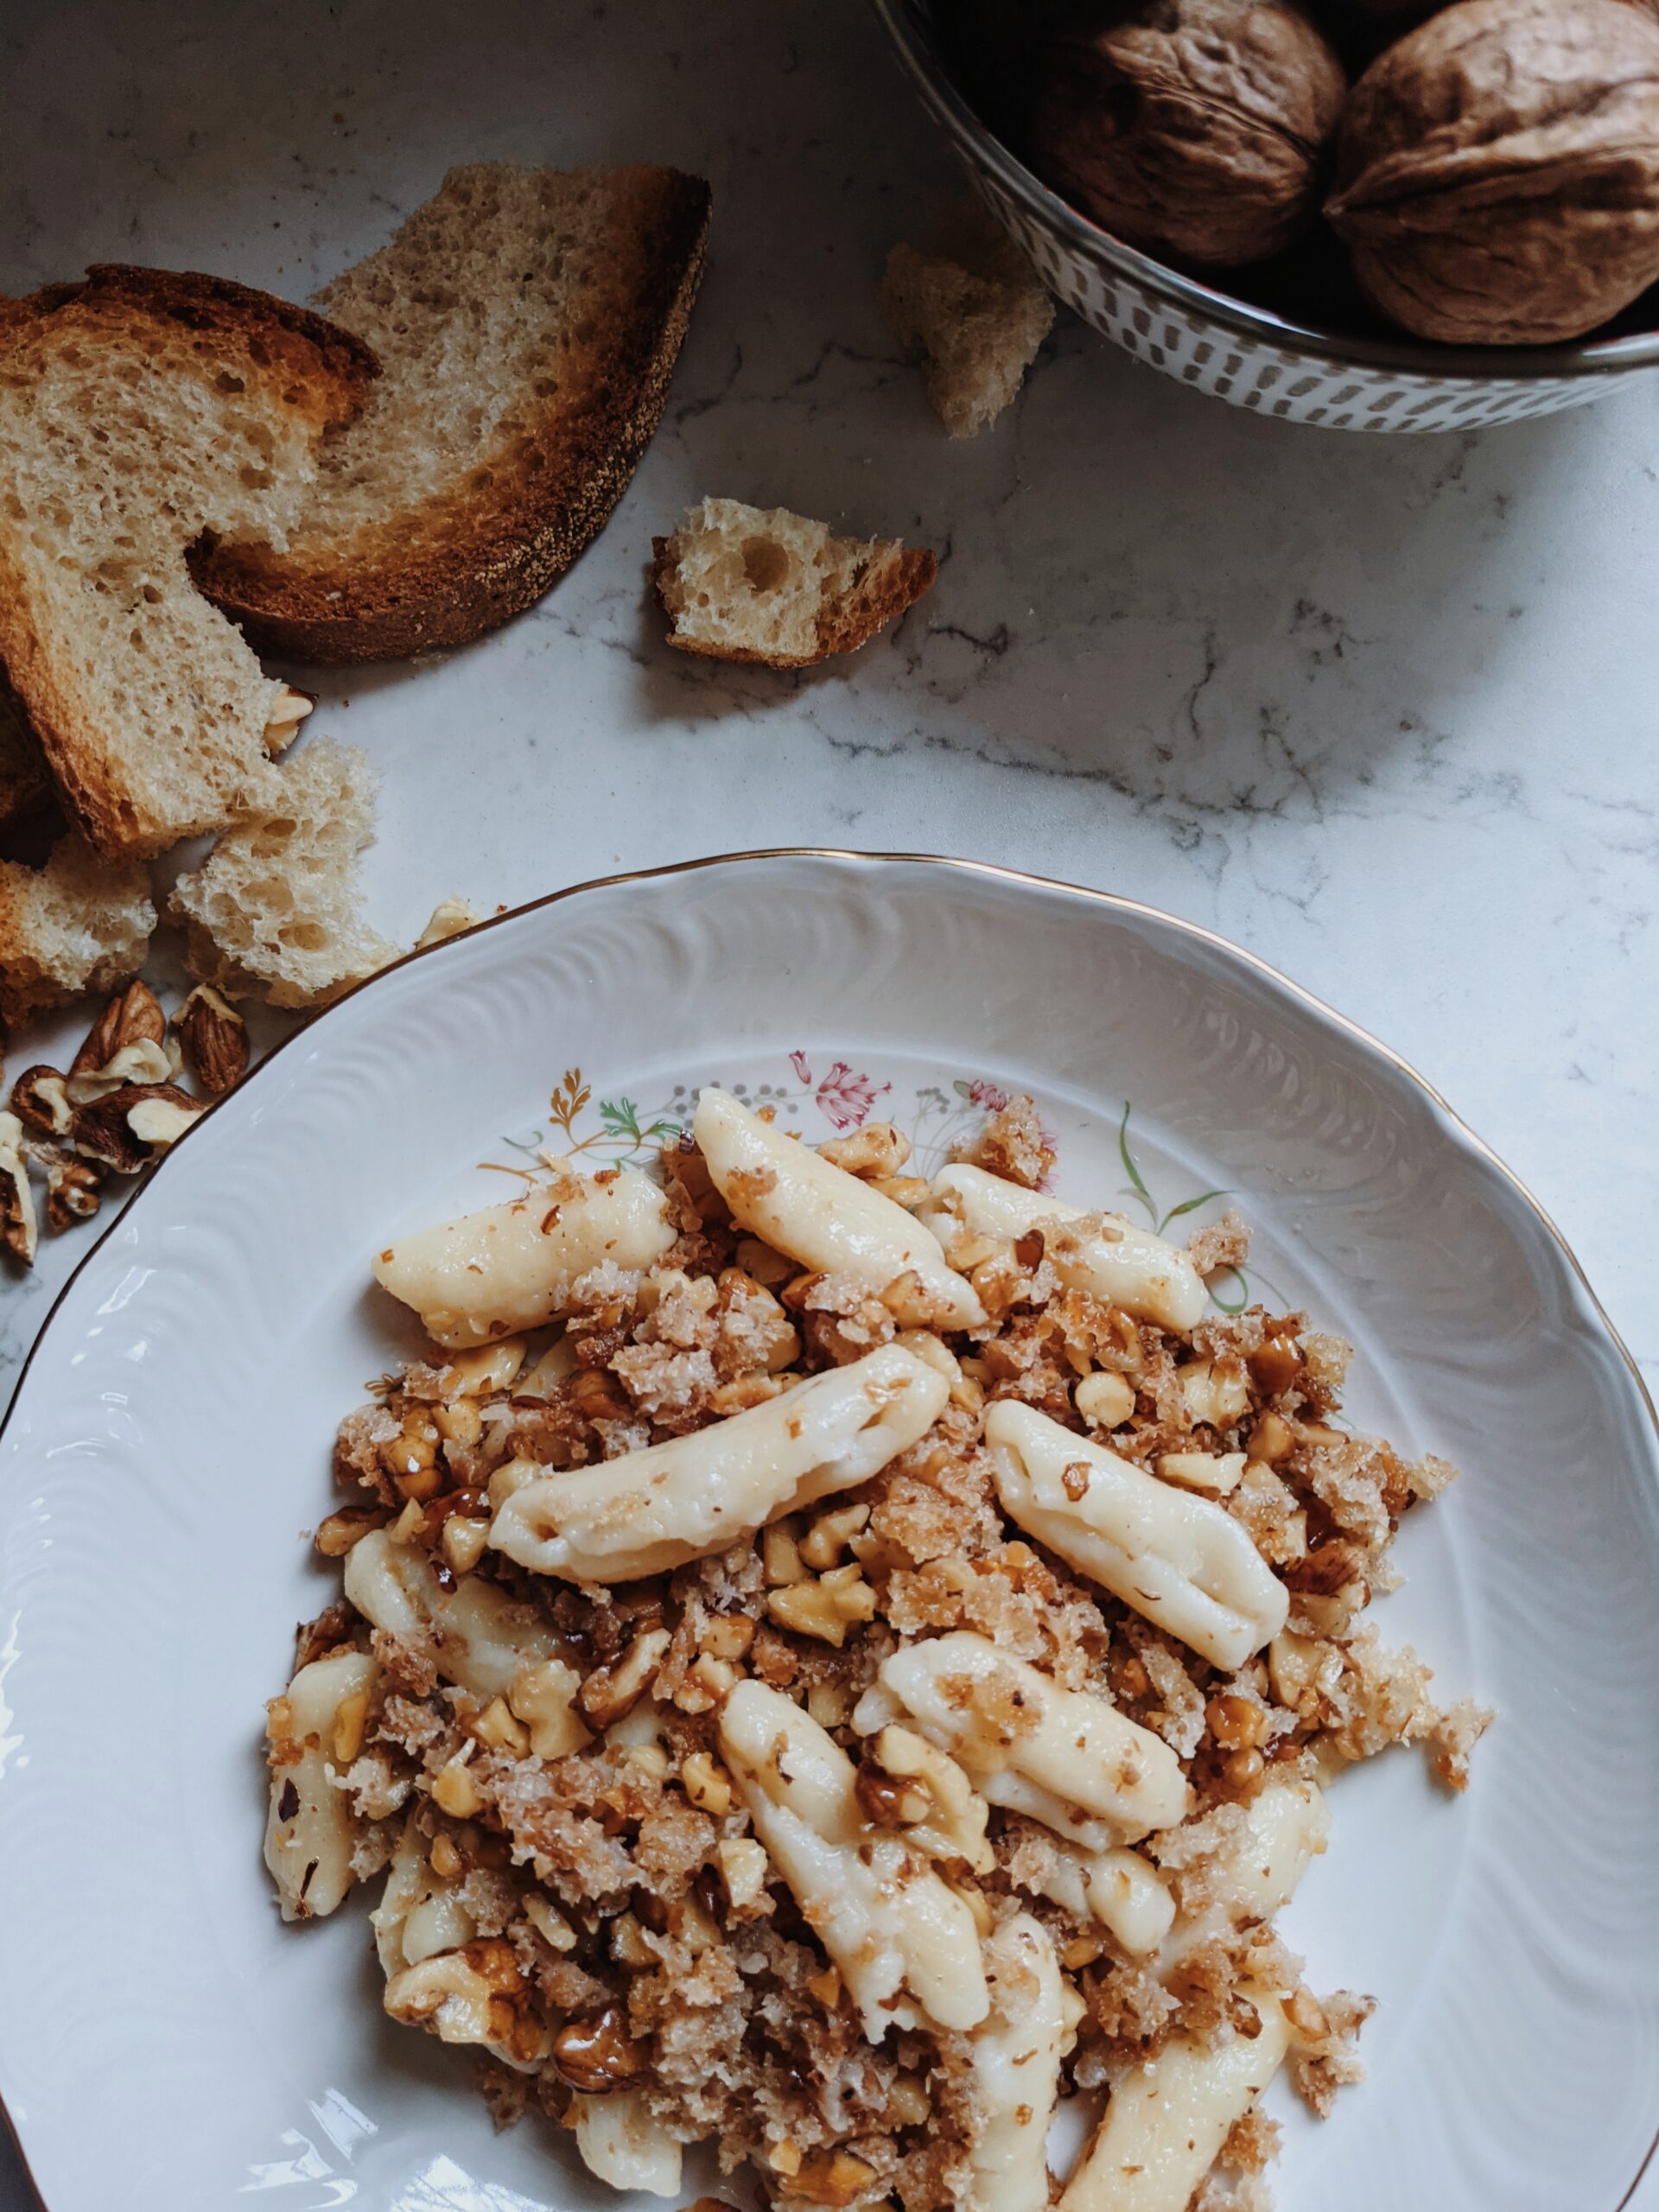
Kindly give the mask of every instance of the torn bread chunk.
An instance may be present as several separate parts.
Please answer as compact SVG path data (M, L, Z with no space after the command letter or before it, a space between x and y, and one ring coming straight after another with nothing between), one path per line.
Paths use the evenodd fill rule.
M503 622L541 595L604 524L657 426L700 279L710 205L707 183L671 168L644 164L562 170L481 162L454 168L387 244L328 284L315 304L374 348L385 372L360 418L327 445L299 523L282 543L221 544L195 564L202 586L263 649L313 663L369 662L457 645Z
M766 511L724 498L707 498L688 512L671 537L654 539L653 581L659 602L672 621L669 644L691 654L780 668L801 668L861 646L927 591L937 579L938 563L933 552L894 542L836 537L826 524L779 508Z
M414 1308L434 1341L450 1350L484 1346L513 1331L542 1325L562 1314L580 1277L607 1262L626 1271L647 1268L664 1255L675 1238L661 1190L638 1169L624 1168L588 1177L561 1169L551 1182L524 1197L412 1233L384 1248L373 1262L374 1277L391 1295Z
M201 869L180 878L169 902L169 915L188 929L188 964L194 977L233 996L253 995L280 1008L321 1007L397 957L397 950L365 926L357 910L357 855L372 838L373 777L361 752L315 740L276 770L257 810L221 836Z
M922 251L901 242L891 250L881 289L882 310L903 348L923 360L925 387L934 411L952 437L970 437L994 421L1014 398L1054 320L1054 304L1020 251L976 201L951 209Z
M273 788L269 754L283 739L268 735L288 687L265 676L239 632L199 594L187 570L187 551L207 533L228 540L253 531L282 543L299 512L324 434L357 413L378 369L362 341L282 301L213 276L104 266L10 307L0 324L0 657L41 745L66 806L89 842L107 858L149 855L260 805Z
M39 1012L91 992L108 990L135 975L143 963L157 920L146 869L137 862L105 863L78 836L67 836L56 843L44 868L36 870L16 862L0 862L0 1014L8 1024L19 1025Z

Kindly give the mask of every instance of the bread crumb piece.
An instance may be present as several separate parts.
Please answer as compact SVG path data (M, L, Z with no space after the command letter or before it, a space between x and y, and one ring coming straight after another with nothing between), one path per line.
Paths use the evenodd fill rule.
M951 1158L1029 1188L1040 1190L1058 1156L1053 1140L1044 1128L1030 1094L1016 1096L989 1115L976 1138L954 1147Z
M78 836L60 839L43 869L34 870L16 862L0 862L0 1014L8 1024L20 1025L35 1013L87 993L109 989L138 972L157 919L146 870L136 861L104 862Z
M705 657L779 668L801 668L861 646L932 586L938 568L933 553L892 541L836 537L826 524L781 509L761 510L729 499L707 498L686 513L671 537L654 539L653 581L658 600L672 623L669 642L680 650Z
M168 911L188 928L188 965L195 978L235 995L251 993L284 1008L321 1006L398 956L396 948L366 928L356 911L356 855L372 840L374 782L362 752L315 740L275 773L279 780L270 805L226 831L200 869L178 880Z
M1020 251L976 202L966 202L952 211L925 251L900 242L890 252L881 290L882 308L902 346L924 359L924 380L928 399L951 437L970 437L997 418L1013 400L1052 323L1055 307Z

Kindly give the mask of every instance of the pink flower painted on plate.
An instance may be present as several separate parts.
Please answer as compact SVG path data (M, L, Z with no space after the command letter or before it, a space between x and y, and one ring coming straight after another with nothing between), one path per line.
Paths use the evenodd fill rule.
M838 1133L857 1128L865 1121L877 1097L891 1090L890 1084L874 1084L868 1074L854 1072L847 1062L836 1061L816 1091L816 1104ZM804 1081L810 1077L803 1073Z
M811 1073L804 1053L798 1051L793 1051L788 1056L791 1065L798 1079L804 1084L810 1086L812 1082Z
M982 1078L969 1083L968 1094L972 1103L989 1112L1000 1112L1009 1104L1009 1095L990 1081Z

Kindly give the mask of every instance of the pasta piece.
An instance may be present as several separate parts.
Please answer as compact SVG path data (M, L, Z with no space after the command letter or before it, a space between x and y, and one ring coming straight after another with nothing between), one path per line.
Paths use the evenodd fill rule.
M378 1669L371 1655L346 1650L314 1661L296 1672L285 1693L268 1707L268 1730L273 1755L264 1858L276 1885L285 1923L326 1916L336 1909L350 1888L356 1827L348 1802L331 1778L354 1759L353 1726L360 1737L360 1718Z
M855 1767L830 1735L789 1698L751 1679L741 1681L725 1702L719 1725L721 1751L761 1842L793 1894L807 1923L842 1974L871 2043L880 2043L892 2026L915 2027L920 2012L941 2029L971 2029L985 2018L990 2005L976 1924L967 1904L897 1835L867 1821L858 1799Z
M440 1876L431 1866L426 1840L413 1815L406 1823L394 1851L380 1904L370 1914L379 1962L389 1982L404 1971L447 1950L460 1949L476 1937L476 1924L458 1901L457 1885Z
M547 2058L551 2039L510 1942L499 1937L479 1939L475 1921L461 1902L460 1886L434 1870L416 1820L410 1816L395 1851L380 1906L372 1915L378 1960L387 1980L384 2004L388 2015L404 2024L426 2028L448 2044L480 2046L518 2071L533 2074Z
M488 1542L527 1568L571 1580L613 1583L656 1574L734 1544L779 1516L863 1482L926 1433L948 1402L949 1383L934 1369L897 1344L887 1344L849 1364L813 1376L789 1392L711 1426L602 1464L548 1473L518 1488L502 1503L491 1526Z
M1174 1902L1162 1874L1137 1852L1118 1847L1083 1862L1083 1885L1089 1910L1131 1957L1145 1956L1154 1951L1167 1935L1174 1916Z
M1135 1316L1183 1332L1193 1327L1208 1312L1209 1293L1186 1251L1113 1212L1093 1214L968 1165L951 1165L940 1171L931 1184L932 1197L918 1211L948 1249L953 1229L963 1227L981 1235L1017 1237L1036 1226L1046 1229L1046 1254L1067 1287L1085 1291Z
M1130 1606L1227 1672L1234 1672L1282 1629L1288 1612L1288 1591L1263 1560L1244 1528L1211 1500L1167 1485L1095 1440L1083 1439L1030 1407L1004 1399L991 1407L985 1421L1002 1507L1023 1529Z
M1037 1875L1022 1877L1020 1885L1058 1904L1078 1918L1095 1917L1129 1957L1144 1957L1158 1950L1170 1931L1175 1910L1173 1894L1165 1876L1141 1853L1121 1847L1095 1854L1063 1844L1056 1856Z
M959 1762L988 1802L1038 1820L1067 1840L1096 1852L1178 1823L1185 1812L1187 1790L1177 1755L1159 1737L1122 1715L1103 1698L1070 1690L974 1631L962 1630L912 1645L893 1654L880 1665L876 1696L860 1700L854 1724L864 1733L882 1723L881 1692L896 1700L918 1732Z
M493 1206L405 1236L380 1252L372 1264L375 1279L392 1295L416 1310L429 1336L450 1350L475 1347L512 1332L541 1326L565 1312L575 1279L607 1261L629 1271L647 1268L664 1255L676 1239L662 1191L639 1170L623 1167L588 1178L564 1172L551 1184L508 1204Z
M1268 1921L1291 1899L1313 1858L1324 1853L1331 1823L1319 1787L1311 1781L1296 1778L1268 1783L1247 1808L1243 1830L1210 1869L1207 1885L1213 1900L1201 1913L1181 1917L1164 1939L1159 1955L1159 1971L1166 1975L1192 1948L1230 1929Z
M442 1590L429 1555L416 1546L395 1544L384 1529L361 1537L346 1555L344 1580L346 1598L374 1627L410 1638L430 1637L438 1669L445 1679L485 1699L510 1693L521 1671L563 1657L564 1647L555 1632L498 1586L468 1575L452 1592Z
M603 2095L573 2094L569 2107L579 2152L588 2171L615 2190L635 2190L662 2197L677 2197L681 2189L682 2149L653 2116L643 2091L617 2090Z
M700 1094L692 1127L713 1179L739 1225L806 1268L849 1276L879 1295L906 1273L916 1278L932 1325L950 1331L982 1326L987 1317L972 1287L949 1266L937 1238L895 1201L767 1123L725 1091L706 1087Z
M1046 2144L1058 2097L1060 2061L1070 2042L1061 1975L1052 1938L1033 1916L1022 1912L1001 1925L986 1944L984 1955L991 1996L991 2012L971 2036L969 2093L976 2121L970 2157L972 2179L964 2212L1046 2212L1050 2199Z
M1256 1986L1247 1991L1259 2017L1259 2032L1252 2037L1239 2034L1208 2050L1185 2038L1172 2041L1154 2060L1132 2069L1114 2085L1101 2126L1060 2199L1059 2212L1186 2212L1191 2198L1214 2164L1233 2125L1246 2113L1281 2064L1290 2044L1287 2022L1277 1998Z

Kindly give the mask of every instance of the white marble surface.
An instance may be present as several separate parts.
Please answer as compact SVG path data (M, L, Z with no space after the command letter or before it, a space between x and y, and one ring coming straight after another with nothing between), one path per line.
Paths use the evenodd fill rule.
M482 645L439 662L324 679L314 728L362 744L384 776L380 840L365 861L372 918L406 940L448 892L493 907L594 875L729 849L800 842L964 854L1129 893L1228 934L1334 1003L1414 1063L1514 1167L1560 1223L1649 1378L1659 1379L1659 1306L1646 1244L1656 1205L1656 861L1659 859L1659 385L1531 426L1452 439L1363 441L1259 421L1167 384L1063 321L1014 412L973 444L947 442L876 312L882 257L953 175L861 9L741 0L690 11L667 0L446 6L429 0L158 0L148 8L15 0L0 16L0 291L17 293L105 257L207 268L300 296L371 246L460 159L663 159L709 175L715 193L709 268L662 429L605 534L541 607ZM934 593L863 655L799 678L714 667L668 652L643 585L651 535L708 489L932 543L943 564ZM79 1247L62 1238L29 1281L0 1285L0 1364L8 1387ZM0 2206L25 2200L0 2152Z

